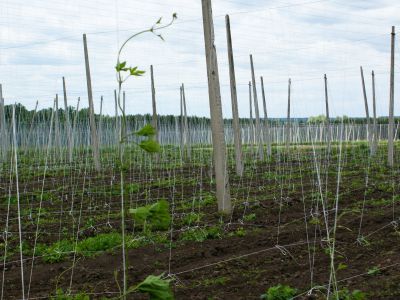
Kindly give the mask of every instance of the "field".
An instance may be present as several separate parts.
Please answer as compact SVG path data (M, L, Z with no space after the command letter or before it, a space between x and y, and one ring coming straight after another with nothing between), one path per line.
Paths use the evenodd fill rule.
M396 84L400 66L394 58L400 53L396 43L396 24L400 23L397 1L292 0L254 1L230 0L174 1L28 1L13 0L0 5L0 300L128 300L132 299L165 300L400 300L400 122Z
M39 151L21 149L18 153L18 191L12 166L3 164L0 181L1 197L0 226L4 231L1 242L2 299L21 299L21 257L24 263L25 293L29 292L29 299L85 299L83 293L93 299L119 299L122 280L121 192L124 196L126 208L124 216L128 287L137 284L150 275L163 275L168 279L176 299L259 299L269 288L284 284L295 289L295 299L325 299L333 263L339 299L400 299L400 223L399 169L397 157L393 168L387 167L387 143L380 142L377 153L371 157L366 141L333 142L329 151L324 143L293 144L287 151L283 145L273 144L271 156L257 161L257 149L249 144L244 147L244 175L235 177L233 148L228 147L228 166L233 209L230 215L218 214L210 145L192 145L190 159L181 157L180 147L163 145L159 154L149 155L137 147L126 145L124 167L118 167L117 151L109 146L101 149L101 172L94 170L90 149L82 147L74 149L74 163L67 163L65 149L54 148L45 155ZM166 201L170 217L167 229L138 222L128 210L157 203ZM127 299L148 299L143 294L131 293ZM332 257L332 243L327 240L327 230L335 244ZM22 235L22 258L20 254L19 231ZM124 181L121 187L119 168L123 173ZM61 296L61 290L71 296ZM20 215L18 219L18 198Z

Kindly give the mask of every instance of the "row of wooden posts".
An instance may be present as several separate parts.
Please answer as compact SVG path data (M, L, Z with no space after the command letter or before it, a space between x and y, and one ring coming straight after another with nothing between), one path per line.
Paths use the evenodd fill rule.
M227 169L226 147L223 132L223 125L222 110L218 71L217 56L215 44L211 0L202 0L203 24L207 66L211 122L212 135L213 139L213 154L218 204L219 211L226 213L231 212L231 206L229 186L229 179ZM230 26L230 19L228 15L226 17L226 29L230 82L234 136L236 172L240 177L243 173L242 148L241 142L237 97L236 82L233 53L232 38ZM388 146L388 162L389 166L393 166L394 162L394 145L393 141L394 119L393 115L394 111L394 64L395 42L395 28L393 25L391 35L390 91ZM264 156L264 144L262 138L260 115L259 111L253 59L252 55L250 55L250 62L252 79L249 85L250 119L252 119L252 98L254 102L254 106L256 122L256 139L258 146L258 153L261 160ZM375 96L375 78L374 73L372 70L373 102L373 130L371 130L369 111L363 71L362 67L360 67L365 108L366 113L368 138L371 155L375 154L377 147L376 97ZM288 80L288 97L286 131L286 149L289 150L290 136L290 111L291 79ZM327 81L327 77L325 73L324 77L325 93L326 115L326 124L329 128L330 124ZM261 82L264 112L264 118L267 119L267 112L263 79L261 76ZM269 156L271 152L269 140L267 135L267 150ZM328 152L330 147L329 129L328 130ZM253 97L250 95L253 91ZM268 126L268 122L264 123ZM268 133L268 129L264 130Z
M229 213L231 209L229 178L227 170L227 160L223 118L217 56L215 41L211 0L202 0L202 10L209 97L213 151L213 165L215 174L216 190L219 211ZM263 76L260 77L264 118L261 122L253 57L250 54L251 79L249 86L250 120L253 120L253 105L255 116L255 135L252 140L256 141L259 159L264 159L264 141L267 146L267 156L271 156L271 144L269 134L266 100ZM234 136L235 168L237 176L243 176L244 166L242 158L242 141L239 120L238 102L231 30L230 25L230 19L227 14L225 20L228 55L232 114L232 124ZM101 167L100 160L99 137L96 127L88 49L86 34L83 34L83 42L89 110L90 137L95 169L99 171ZM389 121L388 138L388 166L394 166L394 145L393 141L394 121L393 111L394 107L394 64L395 42L395 29L393 25L391 36L390 89ZM367 123L368 139L372 156L376 152L377 144L376 101L375 92L375 76L372 70L373 126L371 125L363 70L360 66L362 86ZM181 142L181 156L190 160L190 133L188 125L186 101L184 83L180 88ZM72 125L69 117L65 77L62 78L65 113L65 122L67 137L69 160L72 161L74 143L73 134L71 128L75 128L76 122L76 116ZM156 91L154 81L153 65L150 69L152 100L152 124L157 133L156 139L159 140L158 125L158 118L156 104ZM288 96L285 141L287 151L290 145L290 130L291 78L288 82ZM0 139L6 140L5 124L4 103L1 84L0 87ZM327 81L328 76L324 75L326 114L326 124L328 128L327 146L330 150L330 122ZM115 90L115 116L119 123L116 95ZM58 95L55 96L54 109L58 112ZM100 118L102 118L103 97L101 97L100 110ZM5 154L5 143L0 143L3 157ZM116 126L116 141L118 141L120 126ZM125 93L123 93L123 109L125 112ZM58 113L54 117L57 124ZM79 109L79 99L78 97L77 112ZM56 137L60 138L60 134L55 133ZM59 130L57 125L55 131Z

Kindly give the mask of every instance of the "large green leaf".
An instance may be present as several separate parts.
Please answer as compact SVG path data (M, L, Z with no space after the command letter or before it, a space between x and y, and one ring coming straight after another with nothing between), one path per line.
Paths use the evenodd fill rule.
M162 279L163 274L158 276L150 275L142 282L135 287L138 292L149 294L151 300L174 300L173 294L170 287L170 280L166 279Z
M150 213L149 218L148 218L153 228L163 230L167 230L169 227L171 219L169 211L169 203L165 200L161 200L156 203L150 206Z
M169 203L165 200L161 200L153 204L148 205L134 209L129 209L129 213L131 213L134 219L138 224L143 225L145 224L152 229L161 230L167 230L170 224L171 218L169 211Z
M134 67L132 68L133 67L129 68L130 74L132 76L141 76L146 72L142 70L138 70L138 67Z
M132 214L134 219L140 224L143 224L149 216L150 214L150 208L149 206L145 206L143 207L139 207L135 209L129 209L129 213L131 213Z
M151 140L144 140L139 143L139 147L140 147L144 150L149 153L155 153L160 152L160 146L157 141Z
M123 62L119 63L118 62L115 68L117 72L123 71L127 71L129 69L127 68L126 67L126 61Z

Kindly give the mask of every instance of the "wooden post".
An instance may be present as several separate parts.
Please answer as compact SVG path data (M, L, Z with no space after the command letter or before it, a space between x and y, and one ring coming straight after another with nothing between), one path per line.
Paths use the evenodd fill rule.
M30 127L27 138L26 143L27 148L29 143L30 142L30 138L33 130L34 122L35 117L37 113L38 103L38 99L36 102L34 113L32 117Z
M372 84L373 104L373 138L371 152L372 155L375 155L377 150L378 144L378 134L377 125L376 106L376 101L375 82L375 75L373 70L372 72Z
M243 175L243 167L244 169L242 158L242 147L241 132L239 120L238 106L236 85L236 81L234 63L232 41L229 15L226 15L225 19L226 23L227 42L228 54L229 68L230 82L231 96L233 127L234 136L235 154L235 161L236 173L239 177Z
M255 79L255 75L254 68L253 59L252 55L250 55L251 73L252 77L253 95L255 113L256 121L256 134L258 150L259 158L261 160L263 160L263 155L264 157L263 150L263 143L259 113L258 100L257 89Z
M216 194L218 202L218 211L228 214L231 212L231 204L229 180L227 169L226 149L224 131L224 124L222 114L222 109L219 78L216 48L214 42L214 29L212 13L211 0L202 0L202 7L203 23L205 47L208 81L208 85L210 109L212 135L213 149L213 158L215 171L216 189Z
M126 112L125 107L126 109L125 103L126 105L126 100L125 91L123 91L122 94L122 105L123 117L126 117ZM126 136L128 131L126 130L128 130L127 125L128 127L128 124L126 124L126 126L122 126L122 120L120 117L120 129L125 131L122 134L122 136ZM127 123L129 122L125 122Z
M126 94L124 90L123 93L123 102L122 106L124 115L126 115ZM124 133L124 137L126 134L127 133Z
M253 107L252 100L252 94L251 81L249 81L249 99L250 117L249 123L250 135L250 143L248 144L254 145L255 139L254 127L253 120L252 105Z
M184 161L185 161L185 143L186 145L184 130L184 118L183 101L183 97L182 84L180 87L180 127L179 125L180 131L180 144L181 160Z
M270 130L269 126L268 119L267 109L265 92L264 87L263 77L262 76L260 77L261 83L262 94L263 102L264 120L264 127L266 139L267 147L267 155L270 156L271 156L271 147L270 134Z
M2 159L3 163L6 159L7 150L8 140L6 136L6 123L5 118L4 99L2 93L2 86L0 83L0 138L1 142L0 143L1 147Z
M189 130L187 112L186 105L185 90L183 82L182 85L182 97L184 116L184 128L186 155L189 161L190 159L191 161L191 151L190 134Z
M99 134L99 144L102 145L103 129L103 113L102 115L103 109L103 96L101 96L100 101L100 105L99 122L98 128Z
M75 133L77 125L77 123L79 112L80 97L78 97L76 110L75 113L73 123L71 138L72 144L72 150L75 146Z
M153 111L152 118L152 125L156 132L156 141L159 142L160 142L159 137L158 122L158 118L156 104L155 87L154 80L153 65L150 66L151 79L151 83L152 101L152 113Z
M286 137L285 135L286 143L286 151L290 150L289 149L290 143L290 120L291 122L290 115L290 107L291 89L291 79L289 79L288 84L288 100L287 113L286 130Z
M327 78L326 74L324 74L324 78L325 94L326 115L326 121L327 139L328 153L330 152L331 142L331 136L330 119L329 108L328 97Z
M396 27L392 26L391 39L391 52L390 75L390 90L389 111L389 115L388 138L388 163L390 167L393 167L394 163L394 144L393 139L394 139L393 135L394 127L394 75L395 53L395 28Z
M119 144L120 128L120 122L118 110L118 105L117 92L118 91L114 90L115 109L115 136L116 140L115 141L115 145L117 145Z
M55 139L57 143L60 153L62 153L62 146L60 133L59 114L58 98L58 94L56 94L55 101L55 114L54 118L55 124Z
M72 161L72 151L73 151L72 147L72 143L70 119L68 108L67 98L66 87L65 79L66 78L62 77L63 85L64 106L65 112L65 125L68 145L69 159L70 164Z
M84 53L85 61L86 72L87 86L88 93L89 111L89 117L91 137L91 142L93 154L94 164L96 171L100 171L100 161L99 144L96 127L94 112L93 96L92 91L91 78L89 62L86 34L83 34Z
M368 104L364 78L363 69L361 65L360 68L362 82L362 86L363 90L364 101L367 123L367 139L371 150L372 145L371 140L371 131L370 120Z

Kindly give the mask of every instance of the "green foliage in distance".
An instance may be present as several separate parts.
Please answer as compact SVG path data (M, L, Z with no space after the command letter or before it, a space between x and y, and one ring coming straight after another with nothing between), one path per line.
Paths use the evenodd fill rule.
M316 116L312 116L307 119L307 123L310 124L321 124L326 122L326 118L327 119L325 115L320 115Z
M136 135L140 136L149 137L154 136L156 133L155 129L150 125L148 124L143 127L143 128L136 132Z

